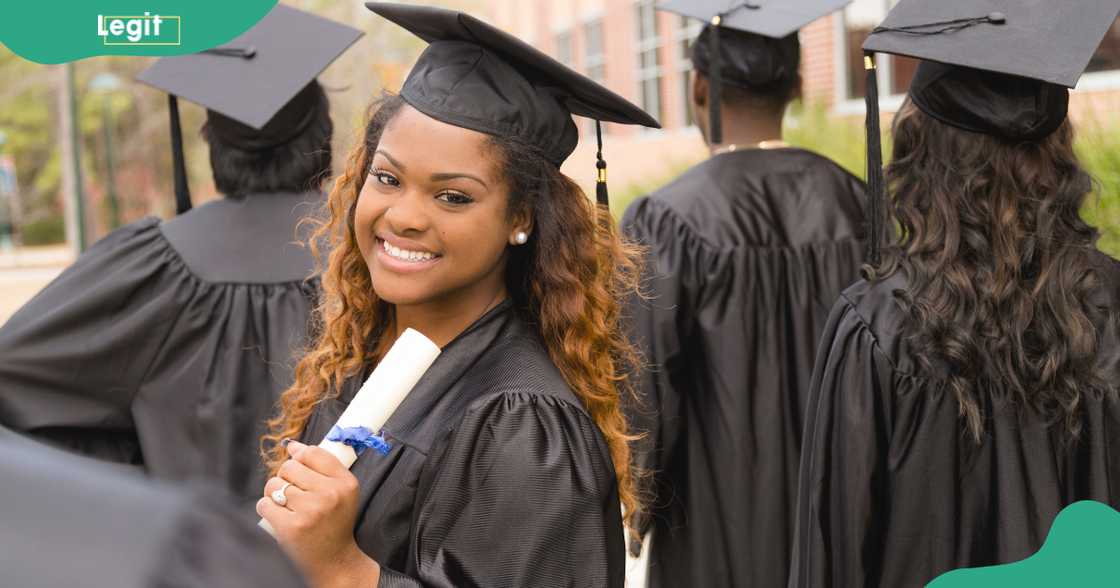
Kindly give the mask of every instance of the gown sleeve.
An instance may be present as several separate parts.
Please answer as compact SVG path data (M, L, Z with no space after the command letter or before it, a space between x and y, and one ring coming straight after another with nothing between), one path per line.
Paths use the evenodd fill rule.
M685 360L682 341L688 341L694 321L691 316L693 281L689 276L702 256L703 245L691 236L690 231L670 212L662 209L656 201L647 198L637 201L627 212L621 224L626 236L645 249L641 294L630 296L626 310L627 329L632 341L641 351L645 367L636 374L635 399L628 399L625 407L630 428L643 436L633 443L633 464L642 475L638 476L642 495L653 508L666 502L661 496L672 493L659 490L669 484L664 476L684 434L682 430L685 419L681 390L673 384L683 371ZM638 530L644 535L650 528L649 516L638 519Z
M621 588L624 580L624 556L618 493L609 451L591 419L579 409L562 400L542 395L513 392L496 396L468 413L446 442L429 457L430 464L421 475L408 571L382 568L380 588L458 588L477 587L588 586Z
M130 410L133 394L178 312L175 285L167 283L168 266L174 263L174 253L159 232L159 219L149 218L123 227L95 244L0 328L0 425L88 455L117 462L136 463L139 458Z
M822 337L809 395L797 501L797 516L789 588L836 586L878 586L878 557L886 524L889 497L886 486L891 396L896 393L894 369L865 322L843 296L834 308Z

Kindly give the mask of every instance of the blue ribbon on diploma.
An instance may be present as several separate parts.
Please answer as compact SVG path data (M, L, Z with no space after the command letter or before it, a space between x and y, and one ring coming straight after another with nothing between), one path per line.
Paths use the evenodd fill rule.
M383 455L389 455L392 446L384 437L384 431L379 435L365 427L350 427L342 428L335 424L326 437L329 441L339 442L353 448L356 454L360 456L366 449L373 449Z

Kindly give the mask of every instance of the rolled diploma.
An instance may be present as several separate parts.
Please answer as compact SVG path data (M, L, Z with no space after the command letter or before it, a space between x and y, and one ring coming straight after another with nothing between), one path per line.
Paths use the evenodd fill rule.
M364 427L378 435L382 428L441 352L438 346L422 334L412 329L406 329L382 359L339 418L336 424L339 428ZM357 459L354 449L342 443L324 439L318 446L333 454L345 467L350 468ZM270 533L275 534L270 525L263 518L258 524Z

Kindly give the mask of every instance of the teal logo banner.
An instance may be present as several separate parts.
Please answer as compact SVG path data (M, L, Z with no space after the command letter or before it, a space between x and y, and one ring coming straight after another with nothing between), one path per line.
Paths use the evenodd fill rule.
M277 4L277 0L162 0L63 0L56 2L11 2L4 8L0 24L0 43L21 57L39 63L52 64L105 55L164 56L193 53L226 43L255 25Z
M1074 586L1086 588L1120 586L1120 513L1103 503L1091 501L1081 501L1068 506L1059 513L1042 548L1033 556L1018 562L989 567L957 570L944 574L928 584L928 588L976 588L1011 587L1020 588Z

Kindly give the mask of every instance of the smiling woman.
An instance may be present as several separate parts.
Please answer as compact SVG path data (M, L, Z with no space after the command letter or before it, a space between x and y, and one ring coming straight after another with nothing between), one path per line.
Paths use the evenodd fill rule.
M506 249L515 243L516 233L530 231L530 218L526 211L513 211L509 206L509 187L489 135L457 127L427 116L410 106L399 106L376 147L355 211L356 238L378 296L401 307L455 308L454 314L470 315L469 309L487 307L502 291ZM433 146L438 146L439 158L432 158Z
M282 413L272 423L269 456L274 472L257 507L315 585L446 586L622 586L624 561L620 499L631 514L639 509L630 471L629 434L619 406L635 353L620 331L618 301L636 288L635 252L620 240L607 208L593 203L558 167L578 142L572 112L622 123L657 124L641 110L517 40L466 15L430 8L370 3L371 9L431 40L398 96L387 96L373 105L364 136L329 198L327 216L314 242L330 242L319 341L298 365L296 383L282 397ZM386 452L366 452L348 472L320 449L281 439L322 439L394 339L406 328L416 329L443 347L439 358L385 425Z

